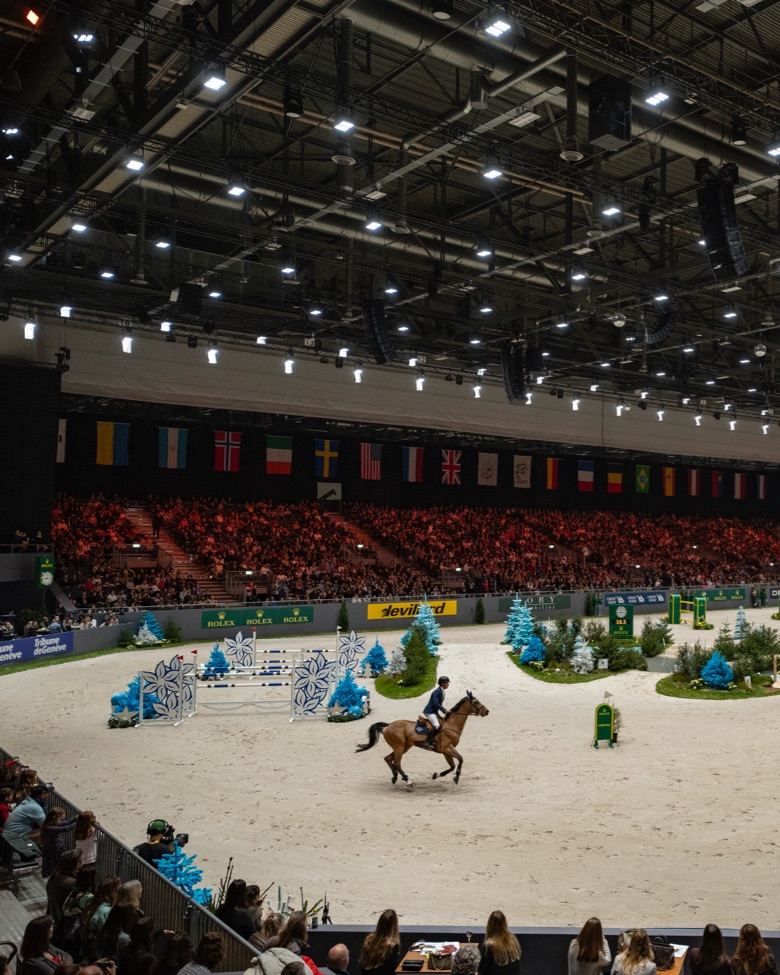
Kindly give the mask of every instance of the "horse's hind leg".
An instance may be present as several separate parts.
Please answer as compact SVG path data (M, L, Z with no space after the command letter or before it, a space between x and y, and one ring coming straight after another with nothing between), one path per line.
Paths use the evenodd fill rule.
M442 753L443 757L448 761L449 768L439 773L433 773L432 778L435 779L446 776L455 770L455 763L452 756L456 754L453 749L446 752ZM455 780L457 782L457 775Z
M394 757L394 764L403 781L409 789L413 788L413 783L408 775L403 771L401 764L401 760L407 749L400 746L395 750Z
M395 762L394 754L392 751L390 754L384 757L385 762L387 763L391 771L392 777L392 784L396 783L398 776L398 768Z

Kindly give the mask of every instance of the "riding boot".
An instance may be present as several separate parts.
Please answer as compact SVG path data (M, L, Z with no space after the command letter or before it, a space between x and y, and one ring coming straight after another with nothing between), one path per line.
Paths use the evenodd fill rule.
M430 750L436 750L436 743L435 739L439 729L431 728L428 733L425 742L423 746L424 747Z

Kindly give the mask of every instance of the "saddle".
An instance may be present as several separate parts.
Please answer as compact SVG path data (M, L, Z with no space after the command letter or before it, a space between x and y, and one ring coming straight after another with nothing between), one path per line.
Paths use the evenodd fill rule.
M431 728L432 727L424 715L419 715L414 729L416 734L427 735Z

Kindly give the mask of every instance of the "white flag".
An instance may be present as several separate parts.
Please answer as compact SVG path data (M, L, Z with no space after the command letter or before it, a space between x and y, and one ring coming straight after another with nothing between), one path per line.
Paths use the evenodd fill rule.
M477 485L488 486L497 486L497 477L498 455L495 453L485 453L479 452L478 475Z
M514 488L521 488L530 489L531 485L531 456L514 455Z

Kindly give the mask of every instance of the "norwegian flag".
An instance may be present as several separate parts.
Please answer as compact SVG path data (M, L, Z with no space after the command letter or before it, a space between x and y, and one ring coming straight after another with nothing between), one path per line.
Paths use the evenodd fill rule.
M461 473L461 459L462 451L458 450L448 450L442 449L442 483L450 485L461 484L460 471Z
M240 453L242 434L237 432L215 431L215 453L214 468L218 471L238 472L240 468Z

